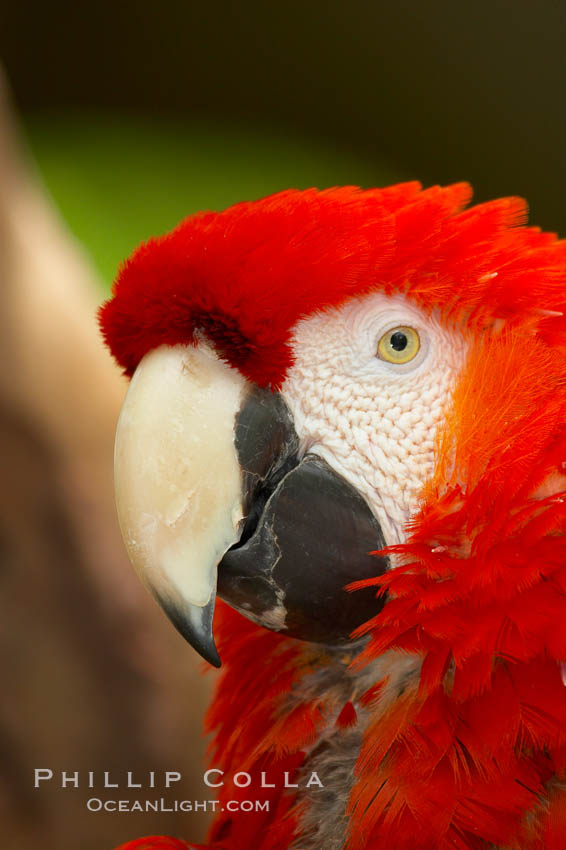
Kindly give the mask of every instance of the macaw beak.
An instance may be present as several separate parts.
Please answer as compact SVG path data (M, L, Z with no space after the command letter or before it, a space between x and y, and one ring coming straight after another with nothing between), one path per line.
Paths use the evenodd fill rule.
M255 622L293 637L336 645L345 643L353 629L377 613L384 603L369 589L350 594L343 588L352 581L377 575L387 569L387 559L369 554L385 545L379 524L362 496L323 460L312 453L302 456L289 407L280 394L256 387L220 358L206 342L196 346L159 347L145 356L134 374L117 426L115 453L116 498L120 527L131 562L179 631L200 654L214 666L221 666L213 635L213 619L216 593Z

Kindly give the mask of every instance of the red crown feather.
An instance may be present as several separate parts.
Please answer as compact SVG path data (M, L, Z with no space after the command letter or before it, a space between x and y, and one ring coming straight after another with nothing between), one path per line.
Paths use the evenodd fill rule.
M366 191L351 187L326 190L286 191L257 201L238 204L220 213L202 213L188 218L170 233L142 244L121 267L111 298L101 310L100 322L107 345L129 376L145 353L162 344L190 343L199 330L207 334L230 363L261 385L280 386L293 359L288 336L298 319L371 290L408 293L427 309L437 306L448 314L463 315L474 326L497 318L524 321L566 308L566 246L550 234L519 226L527 215L524 201L512 197L463 210L472 193L467 183L422 190L417 182L385 188Z

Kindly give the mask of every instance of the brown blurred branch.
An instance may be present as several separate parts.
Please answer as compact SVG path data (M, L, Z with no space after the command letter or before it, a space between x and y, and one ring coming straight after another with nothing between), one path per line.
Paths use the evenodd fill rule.
M72 771L181 770L186 780L176 790L176 797L203 798L201 765L203 746L200 726L206 691L193 656L137 582L124 555L115 518L112 487L112 451L115 423L125 385L99 339L95 317L100 288L81 250L63 226L22 151L6 90L0 79L0 436L2 475L0 483L0 657L2 661L2 699L0 705L0 815L3 849L102 850L143 832L185 833L197 840L203 826L196 815L94 815L84 808L89 791L62 791L60 787L33 789L33 767ZM133 799L136 792L119 793Z

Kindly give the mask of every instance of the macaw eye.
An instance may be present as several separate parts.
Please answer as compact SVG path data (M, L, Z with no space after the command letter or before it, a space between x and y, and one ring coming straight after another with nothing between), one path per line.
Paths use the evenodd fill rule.
M381 336L378 343L377 350L377 354L379 358L393 364L403 364L412 360L417 354L420 348L420 340L418 332L413 328L406 326L400 326L391 329Z

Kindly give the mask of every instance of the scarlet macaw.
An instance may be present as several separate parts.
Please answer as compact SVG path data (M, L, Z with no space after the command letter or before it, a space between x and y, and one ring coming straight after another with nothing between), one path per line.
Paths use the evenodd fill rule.
M520 199L508 198L466 208L472 192L467 184L425 190L411 183L367 191L352 188L293 191L186 219L168 235L143 244L121 268L112 296L101 311L101 330L117 362L133 377L117 432L116 476L120 523L131 560L179 630L207 660L224 666L207 724L215 733L213 766L229 775L245 771L253 780L248 788L225 784L207 846L216 850L435 850L489 848L557 850L566 847L566 318L566 243L525 224L526 206ZM267 800L270 810L229 813L228 800ZM157 837L127 844L127 849L194 846ZM307 785L314 772L323 786Z

